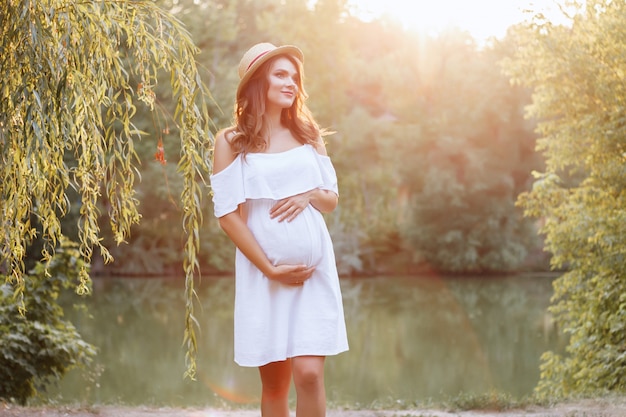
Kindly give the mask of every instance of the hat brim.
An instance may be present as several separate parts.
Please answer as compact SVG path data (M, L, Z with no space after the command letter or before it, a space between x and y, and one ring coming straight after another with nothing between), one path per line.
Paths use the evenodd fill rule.
M282 45L266 53L254 61L250 67L246 71L244 75L241 79L238 86L236 97L239 97L241 92L246 84L259 67L272 58L281 55L288 55L298 60L302 63L305 60L302 52L298 47L291 45Z

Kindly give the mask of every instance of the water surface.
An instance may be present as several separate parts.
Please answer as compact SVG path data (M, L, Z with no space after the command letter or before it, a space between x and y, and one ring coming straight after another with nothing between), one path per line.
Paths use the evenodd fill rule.
M540 357L545 350L561 350L565 342L558 334L546 309L552 292L550 278L528 276L476 278L429 277L388 277L341 280L350 351L326 360L326 381L328 401L335 404L364 405L391 399L408 403L447 399L463 393L479 394L496 390L519 398L531 393L538 380ZM258 371L254 368L242 368L233 363L233 312L234 282L232 278L205 279L198 285L198 378L196 382L183 378L185 349L182 345L184 304L182 280L162 279L125 279L99 278L94 283L94 294L84 300L89 314L74 309L67 312L85 340L97 346L100 352L90 371L72 371L49 396L61 402L145 404L171 406L218 406L257 403L259 390Z

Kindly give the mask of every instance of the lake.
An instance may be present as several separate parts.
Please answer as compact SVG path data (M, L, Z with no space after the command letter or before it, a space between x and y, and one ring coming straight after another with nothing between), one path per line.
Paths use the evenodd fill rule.
M504 277L388 277L341 279L350 351L326 360L326 385L329 404L354 406L374 404L381 401L396 401L408 404L443 400L463 394L480 394L495 391L519 398L532 393L539 377L540 355L547 350L562 350L566 344L546 310L552 291L552 277L519 275ZM98 278L94 280L94 294L84 300L88 311L68 308L66 313L85 340L97 346L100 353L89 371L76 370L69 373L58 387L50 390L49 398L61 403L110 404L177 406L224 406L257 403L260 389L257 368L240 368L233 361L233 314L234 282L233 278L205 278L197 284L198 300L196 313L200 326L198 330L198 380L193 382L183 377L185 349L182 345L184 305L182 280Z

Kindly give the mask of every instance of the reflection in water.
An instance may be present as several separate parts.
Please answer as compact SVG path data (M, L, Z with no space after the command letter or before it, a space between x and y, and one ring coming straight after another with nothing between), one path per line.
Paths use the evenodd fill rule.
M368 404L381 399L395 399L408 402L444 399L463 393L481 394L495 389L517 396L529 395L538 380L539 355L548 349L561 349L565 342L546 321L546 310L551 292L551 280L547 278L515 277L495 278L385 277L341 281L351 351L327 359L326 380L329 401L336 404ZM260 385L256 368L240 368L233 361L233 316L234 280L224 279L205 280L199 285L198 382L184 379L184 349L182 342L184 304L181 281L153 279L141 280L98 279L94 284L94 295L85 300L90 315L68 309L67 313L85 339L99 347L97 363L89 372L77 371L69 374L50 396L64 402L143 404L177 406L225 406L258 402Z

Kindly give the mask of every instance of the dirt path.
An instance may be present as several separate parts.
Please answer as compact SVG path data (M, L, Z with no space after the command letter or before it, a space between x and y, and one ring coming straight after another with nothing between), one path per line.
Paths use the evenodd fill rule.
M415 409L409 410L351 410L329 409L326 417L626 417L626 398L613 399L585 400L560 404L549 407L530 406L524 409L504 411L452 411ZM191 408L187 409L107 406L96 406L87 408L57 407L17 407L12 405L0 404L0 417L7 417L259 417L259 410L228 410Z

